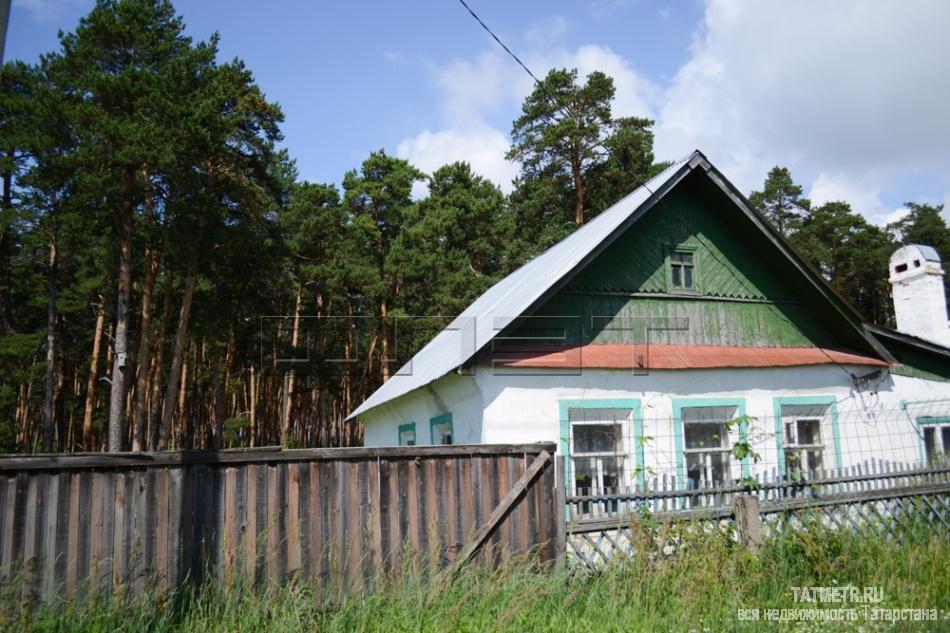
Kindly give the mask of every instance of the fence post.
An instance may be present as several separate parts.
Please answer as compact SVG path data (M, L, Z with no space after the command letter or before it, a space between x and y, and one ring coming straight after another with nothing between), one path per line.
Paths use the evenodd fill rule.
M569 512L566 501L566 481L567 456L560 455L555 457L554 480L554 519L556 527L555 532L555 558L560 562L566 551L566 530L569 519Z
M740 544L753 552L761 545L762 535L762 524L759 509L759 501L756 495L741 494L735 497L734 504L735 520Z

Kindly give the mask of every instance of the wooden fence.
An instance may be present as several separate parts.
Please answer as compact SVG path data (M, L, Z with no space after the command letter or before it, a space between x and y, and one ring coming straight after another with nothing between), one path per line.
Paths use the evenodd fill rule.
M494 557L504 558L534 550L543 561L558 558L564 539L563 489L555 475L554 444L547 444L281 450L277 449L0 457L0 578L33 598L110 593L119 590L139 593L146 587L170 590L185 582L199 582L210 575L219 581L241 579L252 585L299 575L329 589L362 587L380 572L399 573L407 564L421 564L430 572L471 557L484 542Z
M774 534L809 521L817 521L832 529L875 529L891 538L900 538L901 530L927 528L945 534L950 533L950 465L923 467L876 460L848 469L815 472L805 479L771 478L760 477L754 482L686 489L678 488L673 478L653 480L650 485L625 491L613 490L599 494L590 491L566 497L568 516L566 549L569 560L592 569L604 563L618 553L625 555L632 553L637 537L635 527L647 517L650 525L675 521L694 520L706 525L713 523L742 540L742 526L737 524L737 502L754 501L756 531L764 535Z
M707 517L712 513L730 513L735 497L742 495L756 495L763 507L789 507L832 498L836 495L917 488L922 486L950 484L950 464L928 467L879 459L866 461L848 468L818 470L799 477L791 478L774 472L770 475L761 473L750 479L726 484L702 483L698 486L678 484L675 476L656 477L641 486L600 490L581 489L566 497L569 520L584 524L609 523L617 517L629 516L647 509L653 513L675 513L682 517L690 514Z

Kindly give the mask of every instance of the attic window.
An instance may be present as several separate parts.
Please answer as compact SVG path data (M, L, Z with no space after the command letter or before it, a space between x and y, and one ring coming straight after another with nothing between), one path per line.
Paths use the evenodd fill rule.
M695 270L694 253L689 251L677 250L671 253L671 281L674 289L685 290L692 290L695 286Z
M908 266L905 262L905 264L900 264L896 266L895 267L895 272L897 273L906 272L908 268Z

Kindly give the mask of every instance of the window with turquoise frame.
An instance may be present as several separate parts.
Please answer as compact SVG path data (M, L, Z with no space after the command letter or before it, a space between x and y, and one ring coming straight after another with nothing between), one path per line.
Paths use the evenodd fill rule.
M778 469L781 476L795 479L814 478L818 472L842 467L841 444L836 397L828 396L787 396L774 398L775 435Z
M736 442L745 440L748 436L748 429L745 420L745 401L741 398L704 398L700 399L673 399L674 429L674 441L676 454L677 484L679 488L696 488L720 486L750 475L749 461L747 457L740 463L732 455L732 448ZM741 422L733 424L737 419Z
M917 416L917 422L920 427L923 444L924 460L927 467L943 466L950 462L950 417L942 416Z
M446 413L430 419L430 429L431 443L434 445L449 445L453 444L453 436L452 413Z
M559 402L561 453L568 457L568 470L565 474L567 488L571 494L603 494L613 492L630 486L635 482L642 486L645 480L643 450L643 433L639 399L591 399L587 400L564 400Z
M399 446L416 446L416 427L415 422L406 424L399 425L398 430L398 442Z

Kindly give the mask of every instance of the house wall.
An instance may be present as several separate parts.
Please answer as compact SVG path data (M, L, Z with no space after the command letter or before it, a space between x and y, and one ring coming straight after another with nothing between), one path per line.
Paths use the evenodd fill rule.
M563 422L565 406L608 405L627 406L634 402L639 411L637 425L632 419L623 443L631 467L641 466L656 476L682 474L682 430L677 430L680 407L741 403L741 411L753 418L748 438L762 459L757 463L734 464L734 474L770 474L785 467L782 453L781 404L800 407L808 405L820 410L826 467L851 467L875 458L906 463L919 463L922 458L922 440L915 418L946 410L950 416L950 383L913 377L885 375L883 379L864 384L859 392L846 372L864 376L869 368L828 365L790 368L653 371L644 377L622 370L585 370L578 375L542 375L506 370L503 376L481 366L470 375L451 375L363 415L366 446L397 444L399 425L416 422L418 444L429 444L429 420L449 411L452 415L455 443L514 443L558 440L560 453L568 451ZM729 443L738 440L736 429Z

